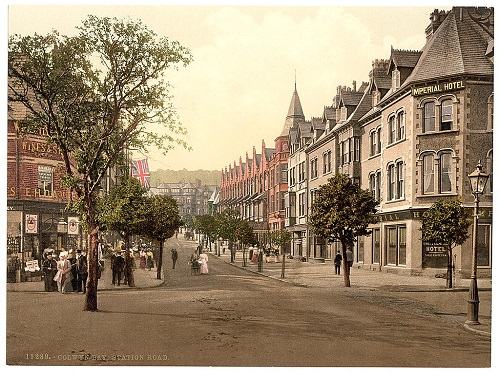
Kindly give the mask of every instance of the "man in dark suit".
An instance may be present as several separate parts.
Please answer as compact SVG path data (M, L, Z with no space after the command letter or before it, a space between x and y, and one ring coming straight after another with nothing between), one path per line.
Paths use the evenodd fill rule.
M113 285L114 285L116 281L119 287L120 286L123 272L125 264L125 260L121 252L115 256L112 266L113 276Z
M77 275L77 291L80 292L86 293L86 284L88 273L88 266L86 254L84 253L79 249L78 251L77 249L77 259L76 263Z
M46 253L46 257L42 264L42 271L44 276L44 280L45 290L47 292L57 291L57 283L53 280L57 271L57 263L55 259L53 259L53 255L52 251Z

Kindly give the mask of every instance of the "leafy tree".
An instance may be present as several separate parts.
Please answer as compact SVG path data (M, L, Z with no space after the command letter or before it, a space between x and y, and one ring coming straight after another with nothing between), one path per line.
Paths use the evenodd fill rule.
M292 237L290 232L284 229L280 229L271 233L271 243L276 246L278 246L281 251L282 257L282 267L281 278L285 278L285 273L286 251L286 245L290 243Z
M221 214L217 216L216 221L218 229L219 228L218 232L221 238L229 242L229 248L231 255L231 263L235 262L234 261L235 255L235 251L234 244L237 240L237 231L240 220L239 217L240 216L238 212L230 209L225 209Z
M196 216L194 218L194 222L197 230L204 234L206 240L211 252L212 248L212 243L217 239L218 230L216 220L214 216L206 214L202 215Z
M447 287L452 289L452 250L455 246L463 244L468 237L468 229L471 223L471 215L463 206L461 201L456 198L451 200L440 200L436 202L427 210L422 214L422 240L433 244L446 246L447 252Z
M243 250L243 266L245 267L247 266L246 261L246 247L253 244L255 242L255 238L253 230L251 226L248 221L240 219L238 222L236 230L236 237L242 246Z
M135 178L126 176L121 179L120 184L115 186L110 190L109 194L100 199L97 208L97 220L100 224L100 229L114 230L120 233L126 245L125 266L125 273L127 280L129 286L134 287L134 283L132 259L130 255L130 236L135 234L139 235L144 233L144 227L145 215L144 211L145 197L147 190L141 186L140 182Z
M164 241L172 237L181 225L182 223L179 213L177 202L170 196L157 195L157 196L147 197L145 207L146 219L143 225L143 230L149 237L158 241L159 243L159 251L157 259L157 279L161 279L161 273L163 257L163 251Z
M342 247L343 267L344 273L344 285L350 288L350 270L346 260L346 253L348 248L352 249L355 242L358 236L367 235L370 233L367 228L369 224L376 223L376 217L372 214L376 213L376 207L378 203L373 197L370 191L361 189L357 184L353 183L347 175L342 174L338 174L328 180L328 183L322 186L317 190L318 194L312 206L312 212L309 221L316 235L320 236L326 239L330 242L339 241Z
M39 35L25 36L15 35L9 38L8 72L9 76L9 104L20 103L27 109L27 118L17 124L20 132L46 132L48 140L59 148L66 173L64 183L75 195L74 209L78 210L90 237L89 270L84 310L97 311L97 274L98 264L97 253L98 227L96 207L100 182L105 173L121 159L125 146L144 151L152 144L165 152L178 144L188 147L183 139L185 131L177 122L165 78L166 69L188 64L191 60L190 51L175 41L159 37L140 21L122 20L115 18L88 16L78 28L78 34L74 36L63 36L55 31L45 36Z

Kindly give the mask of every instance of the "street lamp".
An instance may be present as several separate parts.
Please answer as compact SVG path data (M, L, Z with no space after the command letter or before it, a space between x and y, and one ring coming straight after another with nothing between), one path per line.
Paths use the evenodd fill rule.
M472 173L468 175L470 181L472 194L474 195L474 214L473 235L472 258L472 267L467 316L466 324L471 324L475 325L480 324L478 320L479 306L479 297L477 283L477 243L478 221L479 196L483 194L489 175L483 172L481 163L479 160L477 167Z

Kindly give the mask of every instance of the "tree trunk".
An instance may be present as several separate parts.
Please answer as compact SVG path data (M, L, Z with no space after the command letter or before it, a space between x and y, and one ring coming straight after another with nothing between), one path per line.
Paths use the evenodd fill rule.
M164 241L160 239L159 244L159 251L157 265L157 279L161 280L162 278L161 272L162 268L163 252L163 245Z
M90 244L88 254L88 274L84 306L83 311L98 311L98 306L97 290L98 282L98 269L99 265L98 258L98 228L95 222L95 214L93 210L94 205L90 205L87 214L87 219L89 238Z
M448 246L447 257L447 280L446 278L447 288L451 289L452 287L453 289L452 276L452 251L451 246Z
M229 241L229 247L228 245L230 252L230 262L233 263L234 263L234 253L233 249L234 245L233 245L232 241Z
M347 247L345 243L341 241L342 247L343 266L344 276L344 286L346 287L350 287L350 268L347 261L346 254Z
M246 249L243 245L243 267L246 267L247 266L246 257Z
M130 235L126 233L125 238L126 245L125 260L125 272L127 280L129 287L135 287L135 284L134 280L132 259L130 255Z
M281 278L285 279L285 260L286 259L285 254L285 245L281 245L282 253L282 261Z

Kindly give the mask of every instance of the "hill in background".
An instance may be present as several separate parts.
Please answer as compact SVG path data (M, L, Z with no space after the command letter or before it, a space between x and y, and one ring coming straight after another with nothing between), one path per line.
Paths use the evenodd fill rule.
M155 187L162 183L168 183L187 182L196 183L199 179L202 185L220 185L221 175L221 171L213 170L195 170L193 171L185 169L181 170L160 169L151 172L150 182L152 187Z

